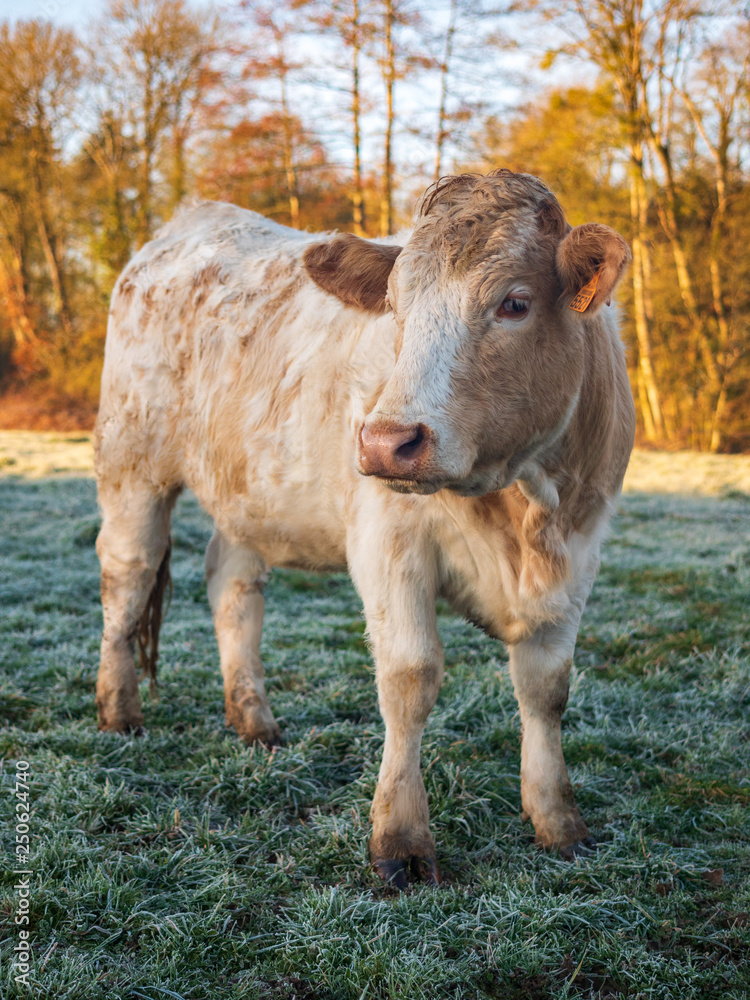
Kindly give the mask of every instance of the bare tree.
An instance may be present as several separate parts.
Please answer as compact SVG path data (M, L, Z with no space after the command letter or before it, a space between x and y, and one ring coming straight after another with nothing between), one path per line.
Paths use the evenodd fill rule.
M186 192L185 147L200 103L210 80L209 64L215 45L216 20L193 12L184 0L112 0L100 27L98 45L100 59L102 49L106 52L113 92L122 91L137 144L139 160L137 182L137 242L141 246L153 233L155 212L154 195L155 173L160 156L169 160L167 209L174 206Z
M720 370L721 385L717 395L710 430L709 449L717 452L722 442L722 425L727 403L727 379L740 353L740 346L734 341L731 325L731 316L727 304L721 260L721 253L724 242L731 183L730 149L739 131L737 119L743 99L747 96L750 65L750 25L746 22L722 42L709 45L704 51L700 70L679 88L680 95L714 164L716 204L710 226L709 263L713 308L719 333L717 364Z
M504 10L493 5L488 7L480 0L448 0L445 28L434 37L431 47L435 53L434 67L438 72L439 101L434 139L435 149L433 179L437 180L443 173L446 149L451 140L455 143L459 127L476 120L481 110L492 104L491 96L484 92L480 102L475 95L469 99L467 91L476 91L476 82L482 71L481 67L493 65L495 79L499 74L499 66L494 55L507 44L503 35L498 29L498 18Z
M290 3L267 4L243 3L242 8L249 12L249 20L253 30L249 47L241 46L237 51L245 57L243 76L244 81L272 81L276 90L275 95L264 95L268 104L279 113L282 124L284 172L291 225L295 228L299 226L300 212L300 198L297 174L297 153L295 143L297 117L291 109L290 92L294 78L303 66L303 62L293 56L293 40L299 26L294 17Z
M311 30L332 41L342 52L333 56L335 68L341 71L346 82L343 87L346 103L346 112L351 122L352 178L351 202L352 206L352 227L356 235L364 236L367 228L365 200L363 158L363 117L367 104L363 95L363 58L366 50L371 50L376 29L371 8L371 0L331 0L297 0L308 16ZM318 83L329 90L337 87L330 77L330 60L326 58L325 71L318 73Z

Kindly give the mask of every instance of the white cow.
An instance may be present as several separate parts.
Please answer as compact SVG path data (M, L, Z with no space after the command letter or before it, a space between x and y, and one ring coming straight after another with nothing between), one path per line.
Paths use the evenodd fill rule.
M228 721L246 741L279 742L280 733L266 697L259 649L267 574L272 565L321 570L348 567L364 604L385 728L384 752L372 809L371 859L380 876L404 887L409 869L427 881L439 880L420 765L420 739L443 677L443 654L436 626L436 596L507 644L523 730L521 772L523 809L535 825L537 843L570 857L594 843L575 803L561 748L561 722L579 619L597 570L600 545L634 442L634 414L623 349L607 304L631 257L624 239L604 225L588 224L571 229L550 190L532 176L501 171L444 178L423 195L405 245L296 232L229 204L203 203L183 210L126 266L113 293L96 436L97 475L103 523L96 547L102 564L103 637L96 695L101 728L125 732L143 724L133 652L136 638L153 672L162 596L168 576L170 514L180 489L190 487L216 524L206 555L208 593L217 631Z

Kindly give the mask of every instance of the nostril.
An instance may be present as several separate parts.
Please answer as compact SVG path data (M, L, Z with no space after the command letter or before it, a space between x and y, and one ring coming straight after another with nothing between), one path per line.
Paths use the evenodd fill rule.
M425 439L425 434L422 425L418 425L414 429L413 435L410 440L404 442L396 449L395 454L399 457L405 459L411 458L419 450Z
M359 444L357 462L358 470L364 475L373 475L391 479L414 478L422 473L421 466L429 460L434 443L434 434L427 424L412 424L408 425L374 420L370 425L363 425L359 433Z

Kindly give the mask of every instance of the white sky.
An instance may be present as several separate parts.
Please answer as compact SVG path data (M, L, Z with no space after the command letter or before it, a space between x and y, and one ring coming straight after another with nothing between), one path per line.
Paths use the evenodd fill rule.
M83 27L92 17L96 17L103 9L104 4L95 0L0 0L0 18L7 18L11 20L41 18L49 19L60 25Z

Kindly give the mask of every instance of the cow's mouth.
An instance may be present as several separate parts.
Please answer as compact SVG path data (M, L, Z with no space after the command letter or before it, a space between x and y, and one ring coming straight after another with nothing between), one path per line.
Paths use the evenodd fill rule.
M393 491L403 494L431 495L443 489L467 497L483 496L500 490L511 484L515 476L507 461L497 465L475 468L468 476L457 479L446 478L423 480L377 476L376 478Z
M431 495L445 487L445 482L424 481L396 478L390 478L377 476L378 480L394 492L405 494Z

